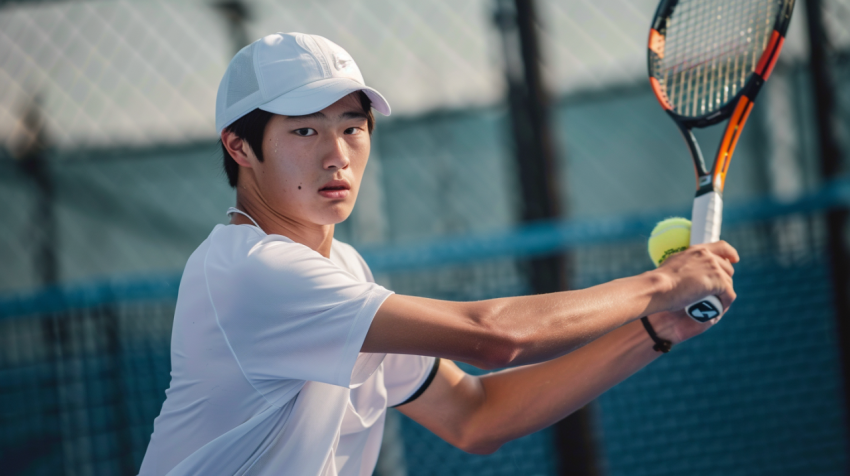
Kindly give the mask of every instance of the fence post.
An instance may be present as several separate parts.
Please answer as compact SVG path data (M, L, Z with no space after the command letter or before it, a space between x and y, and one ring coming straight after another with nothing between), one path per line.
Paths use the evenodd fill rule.
M550 121L550 97L544 86L540 66L540 53L536 29L537 25L534 0L496 0L495 21L502 37L511 124L514 142L514 149L521 190L521 218L524 223L561 218L561 182L558 175L556 149ZM591 476L598 474L592 429L590 410L586 408L576 412L555 425L554 430L560 475ZM556 292L568 289L568 260L566 254L531 259L528 275L533 292L537 294Z
M252 19L251 10L242 0L224 0L211 5L217 9L227 23L231 40L233 47L233 54L237 53L244 47L251 43L247 30L247 22Z
M842 153L835 130L836 126L834 83L831 76L828 54L830 46L823 20L822 2L818 0L808 0L804 2L806 7L807 25L810 47L810 70L816 119L821 177L825 182L837 178L842 172ZM850 262L848 258L846 228L848 213L846 207L827 211L828 254L833 288L834 306L843 379L845 408L845 423L850 429L850 285Z
M49 144L42 112L40 96L36 95L25 110L22 121L24 125L21 142L15 153L19 167L31 180L35 187L37 200L33 211L32 228L35 238L33 266L41 285L46 286L57 284L59 272L57 252L57 233L54 209L55 197L55 187L46 157Z

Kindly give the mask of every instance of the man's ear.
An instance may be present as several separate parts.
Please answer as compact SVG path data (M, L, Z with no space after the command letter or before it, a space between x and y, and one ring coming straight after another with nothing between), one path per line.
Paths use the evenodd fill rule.
M221 141L224 146L230 155L238 165L249 168L252 167L251 162L256 159L250 147L246 141L239 137L233 131L224 130L221 134Z

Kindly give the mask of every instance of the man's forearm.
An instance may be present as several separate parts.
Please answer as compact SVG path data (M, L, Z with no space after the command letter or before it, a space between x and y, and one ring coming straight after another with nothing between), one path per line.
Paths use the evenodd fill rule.
M549 426L582 407L657 358L661 354L653 349L653 344L640 322L634 321L611 332L572 353L551 361L493 373L480 378L483 395L480 405L470 417L468 423L478 435L477 441L482 441L485 447L495 448L506 442Z
M553 359L570 352L640 317L660 310L655 308L653 298L661 292L664 285L655 274L645 273L637 276L621 279L582 290L505 299L490 301L489 325L512 337L516 343L514 353L504 367L530 364Z
M641 316L658 310L657 297L665 292L663 279L654 273L645 273L585 289L541 295L504 298L475 302L461 303L406 296L389 296L376 315L360 351L374 353L396 353L433 356L466 362L487 369L511 367L547 361L568 353Z

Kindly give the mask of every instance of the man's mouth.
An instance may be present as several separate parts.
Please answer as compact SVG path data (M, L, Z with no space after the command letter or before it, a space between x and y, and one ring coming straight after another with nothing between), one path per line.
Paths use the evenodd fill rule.
M335 199L342 199L347 197L350 192L350 186L345 180L332 180L319 189L319 194L326 198Z

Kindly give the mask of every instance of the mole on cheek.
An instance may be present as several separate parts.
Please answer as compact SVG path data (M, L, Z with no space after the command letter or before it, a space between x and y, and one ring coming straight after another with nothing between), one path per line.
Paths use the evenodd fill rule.
M302 188L299 184L298 189L300 190Z

